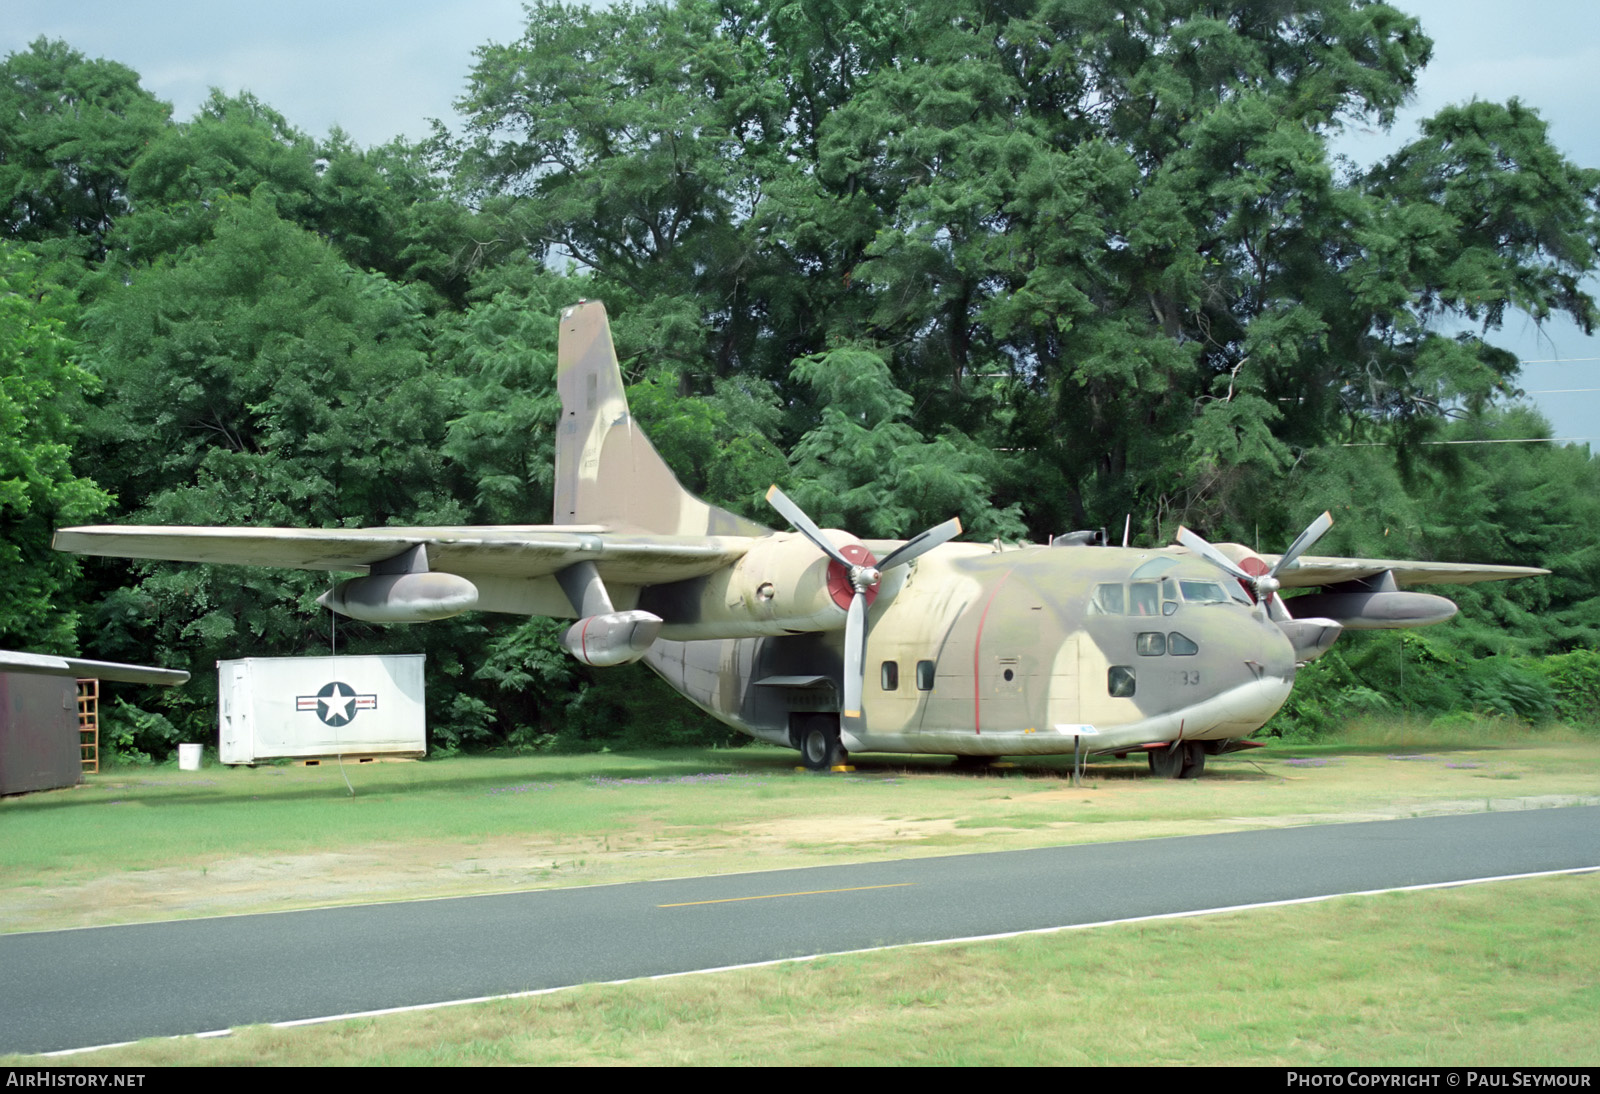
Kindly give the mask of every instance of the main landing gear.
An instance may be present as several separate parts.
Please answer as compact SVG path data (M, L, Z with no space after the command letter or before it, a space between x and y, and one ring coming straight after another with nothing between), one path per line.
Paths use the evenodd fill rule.
M809 770L823 772L845 764L848 754L840 740L839 720L837 715L824 713L812 713L797 716L793 731L795 745L799 748L804 766Z
M1175 778L1190 779L1199 777L1204 771L1206 752L1203 742L1193 741L1147 750L1147 758L1152 776L1159 778Z

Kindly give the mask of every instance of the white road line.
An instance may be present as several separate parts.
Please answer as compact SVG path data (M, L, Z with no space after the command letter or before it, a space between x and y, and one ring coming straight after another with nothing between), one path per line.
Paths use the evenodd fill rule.
M297 1019L267 1024L270 1028L283 1029L541 996L593 985L607 986L771 967L826 958L859 955L926 946L959 945L1130 924L1170 920L1316 903L1340 898L1435 890L1498 882L1600 872L1600 865L1595 866L1460 880L1269 901L983 935L896 944L639 977L569 985L511 993ZM42 1057L59 1057L132 1045L138 1042L120 1042L37 1054ZM171 1036L165 1039L210 1038L232 1035L233 1028Z

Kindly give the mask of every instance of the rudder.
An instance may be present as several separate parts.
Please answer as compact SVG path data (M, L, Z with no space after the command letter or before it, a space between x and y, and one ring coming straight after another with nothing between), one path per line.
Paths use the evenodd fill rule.
M684 535L765 535L771 530L699 499L684 489L631 417L603 303L588 300L564 309L560 318L557 381L563 407L556 443L553 523L603 526L611 530Z

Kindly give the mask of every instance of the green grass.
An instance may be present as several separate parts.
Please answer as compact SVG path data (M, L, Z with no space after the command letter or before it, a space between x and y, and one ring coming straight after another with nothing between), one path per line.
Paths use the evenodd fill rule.
M819 777L796 770L794 753L769 748L580 756L491 756L348 768L353 798L336 766L181 772L171 767L110 771L81 788L0 801L0 922L14 930L962 852L1600 799L1600 740L1567 732L1526 733L1492 725L1475 734L1402 724L1357 727L1335 742L1265 749L1212 763L1201 781L1154 781L1135 760L1094 762L1082 787L1064 780L1067 761L1023 761L1006 770L956 774L942 758L858 757L855 775ZM247 1030L222 1040L150 1042L73 1063L887 1063L1593 1063L1600 879L1586 876L1382 897L954 947L924 948L650 983L588 987L541 997L311 1028Z
M1521 736L1507 744L1347 740L1312 746L1276 747L1214 761L1200 781L1152 780L1136 759L1096 761L1080 788L1065 780L1066 760L1020 761L1009 770L954 773L947 758L859 757L853 776L818 776L796 770L794 753L772 748L575 756L484 756L415 763L346 765L354 797L336 766L179 771L172 767L112 770L75 789L0 801L0 930L19 930L659 877L1170 835L1600 799L1600 740Z
M1251 912L1039 935L989 943L910 948L741 971L581 988L528 998L290 1029L250 1028L225 1038L162 1040L68 1058L76 1065L131 1067L170 1064L682 1064L1229 1065L1594 1065L1594 1015L1600 1004L1600 945L1591 926L1600 916L1600 876L1584 875L1331 901Z

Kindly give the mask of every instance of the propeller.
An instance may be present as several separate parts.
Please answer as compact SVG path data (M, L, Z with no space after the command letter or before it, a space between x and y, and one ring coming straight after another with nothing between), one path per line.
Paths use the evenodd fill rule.
M859 722L865 670L866 613L884 573L897 566L905 565L959 535L962 529L959 520L954 518L925 531L907 541L880 561L862 546L853 543L840 548L828 540L812 520L774 484L765 496L769 504L842 569L843 582L829 581L837 601L848 592L849 598L845 627L842 721L847 725Z
M1251 590L1258 601L1265 602L1275 595L1281 586L1277 575L1289 566L1331 528L1333 522L1330 513L1325 511L1300 534L1265 574L1251 574L1198 535L1183 527L1179 527L1176 538L1181 545L1241 581Z

